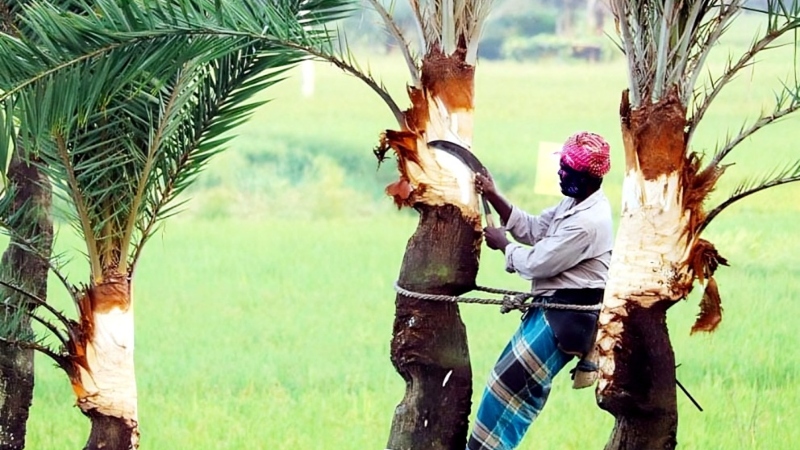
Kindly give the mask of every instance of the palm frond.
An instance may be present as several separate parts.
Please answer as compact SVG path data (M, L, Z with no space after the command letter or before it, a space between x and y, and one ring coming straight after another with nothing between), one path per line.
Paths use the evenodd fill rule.
M767 174L760 177L752 178L743 182L736 187L728 198L715 207L710 210L699 227L697 233L701 233L715 217L716 217L724 210L736 202L744 198L767 189L793 182L800 181L800 160L799 160L783 168L774 170Z
M482 30L491 9L494 0L414 0L410 2L418 22L421 26L425 45L424 51L429 52L433 49L437 49L447 55L451 55L464 43L466 52L465 61L469 64L474 65L477 57L477 48Z
M723 0L659 1L611 0L611 8L618 25L618 32L628 64L629 96L632 108L639 108L646 99L654 103L659 101L673 89L677 89L683 105L687 106L693 92L697 71L702 70L708 53L741 8L742 0Z
M711 166L719 166L727 155L738 145L757 131L769 124L774 122L800 109L800 82L793 87L784 82L784 89L776 94L774 111L770 114L763 114L752 124L748 127L743 126L736 135L728 139L725 144L717 151L709 164Z
M347 73L354 76L363 82L381 98L390 110L401 128L405 125L405 117L403 112L391 96L387 89L382 83L375 79L370 71L361 67L346 44L343 49L340 53L328 51L319 48L304 46L298 46L294 47L307 53L321 60L332 64Z
M192 94L171 117L164 115L160 122L172 124L170 129L164 135L148 179L144 183L145 188L141 190L141 210L134 216L138 218L130 232L136 230L138 235L131 264L135 263L144 244L150 235L156 222L175 212L174 201L178 196L192 181L213 155L223 150L226 143L231 137L230 131L248 118L255 108L264 102L249 102L253 95L263 89L281 80L285 70L303 58L303 53L274 50L269 51L262 45L254 44L235 53L203 65L196 73L190 90Z
M65 370L68 370L70 366L68 357L54 350L40 340L34 339L12 339L4 337L0 337L0 342L10 346L37 351L50 357L60 367Z
M732 80L737 73L753 64L757 54L773 48L772 44L778 39L788 33L797 30L800 25L798 5L796 0L788 11L782 1L775 1L764 13L768 15L768 25L766 33L762 36L754 38L750 46L735 63L729 59L723 74L718 77L710 79L710 85L697 100L689 121L688 138L690 140L703 117L714 100L725 86ZM695 81L699 76L700 66L693 67L693 77ZM785 14L778 14L778 11L785 11ZM782 22L777 21L782 18Z
M378 0L368 0L385 24L386 28L398 43L409 70L412 85L416 87L421 87L418 63L411 53L409 43L406 39L389 12L383 6Z
M255 92L277 82L280 71L300 61L299 47L317 45L331 36L323 25L347 12L348 0L271 1L259 0L224 2L205 0L123 2L100 0L89 3L77 2L80 13L65 13L45 2L28 7L21 19L31 34L20 38L0 35L0 41L10 44L0 49L0 60L7 55L12 62L0 63L0 98L5 104L0 145L13 137L13 115L18 117L25 147L41 153L44 169L75 207L73 218L86 241L93 281L100 281L108 268L125 271L133 265L148 234L177 194L186 187L214 153L221 151L225 133L243 121L258 103L243 105ZM131 246L135 248L132 261L128 257Z
M220 2L213 0L174 0L167 2L144 0L140 2L116 2L112 0L99 0L91 3L75 2L77 11L69 13L47 2L37 2L25 8L25 13L20 19L30 30L24 42L10 35L0 34L0 88L5 91L0 100L12 96L16 91L66 69L87 63L96 64L102 56L116 50L127 48L128 64L136 63L145 68L157 62L171 44L181 44L190 39L204 41L208 47L207 60L222 56L212 50L224 51L212 37L250 39L306 45L316 44L327 37L326 23L341 18L351 10L351 2L347 0L308 0L301 2L292 1L244 0L233 2ZM130 80L130 72L119 72L129 76L118 81L121 86ZM179 47L172 54L180 55ZM147 50L159 50L153 54ZM123 69L117 63L115 69ZM183 60L193 58L191 54Z
M0 321L0 327L3 331L0 335L5 336L14 336L22 340L30 340L36 338L33 333L23 336L19 336L20 326L20 322L28 318L33 319L44 326L65 345L68 339L59 327L48 320L37 314L33 310L40 307L44 309L52 315L67 329L71 328L72 320L67 317L60 311L51 306L43 299L35 295L21 287L0 279L0 286L1 286L26 300L13 304L9 302L9 297L6 297L3 302L2 307L14 310L15 311L6 316L6 320Z

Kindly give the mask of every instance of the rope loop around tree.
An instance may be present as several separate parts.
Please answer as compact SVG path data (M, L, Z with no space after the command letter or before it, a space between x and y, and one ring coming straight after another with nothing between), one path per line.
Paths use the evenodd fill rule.
M539 301L528 302L529 299L535 298L532 293L516 291L480 286L475 286L472 291L479 291L492 294L503 295L502 299L454 296L448 295L423 293L411 291L401 287L396 280L393 287L397 293L406 297L421 300L450 302L457 303L487 304L500 306L500 312L504 314L516 309L524 313L531 308L554 309L580 311L600 311L602 304L590 305L558 304Z

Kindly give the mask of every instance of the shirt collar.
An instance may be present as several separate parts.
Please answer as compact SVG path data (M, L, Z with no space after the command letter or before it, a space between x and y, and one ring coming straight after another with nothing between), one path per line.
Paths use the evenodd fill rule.
M583 201L577 204L575 203L575 199L567 197L564 202L568 202L567 208L559 217L565 217L590 208L595 205L599 202L605 197L602 189L598 189Z

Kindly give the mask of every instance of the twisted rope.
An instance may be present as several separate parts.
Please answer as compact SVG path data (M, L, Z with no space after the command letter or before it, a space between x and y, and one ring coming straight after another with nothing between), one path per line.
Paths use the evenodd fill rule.
M394 286L395 291L400 294L407 297L420 300L439 301L458 303L490 304L501 306L500 312L504 314L512 310L517 309L524 313L531 308L555 309L581 311L600 311L602 304L592 305L557 304L537 301L526 303L527 300L535 296L531 293L479 286L475 286L473 290L494 294L503 295L503 299L496 299L469 297L453 296L449 295L421 293L408 290L401 287L396 280Z

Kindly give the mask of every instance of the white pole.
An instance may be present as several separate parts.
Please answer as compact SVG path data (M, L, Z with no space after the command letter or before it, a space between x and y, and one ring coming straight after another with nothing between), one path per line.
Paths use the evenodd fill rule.
M314 63L311 59L307 59L301 62L301 93L303 97L311 97L314 92Z

